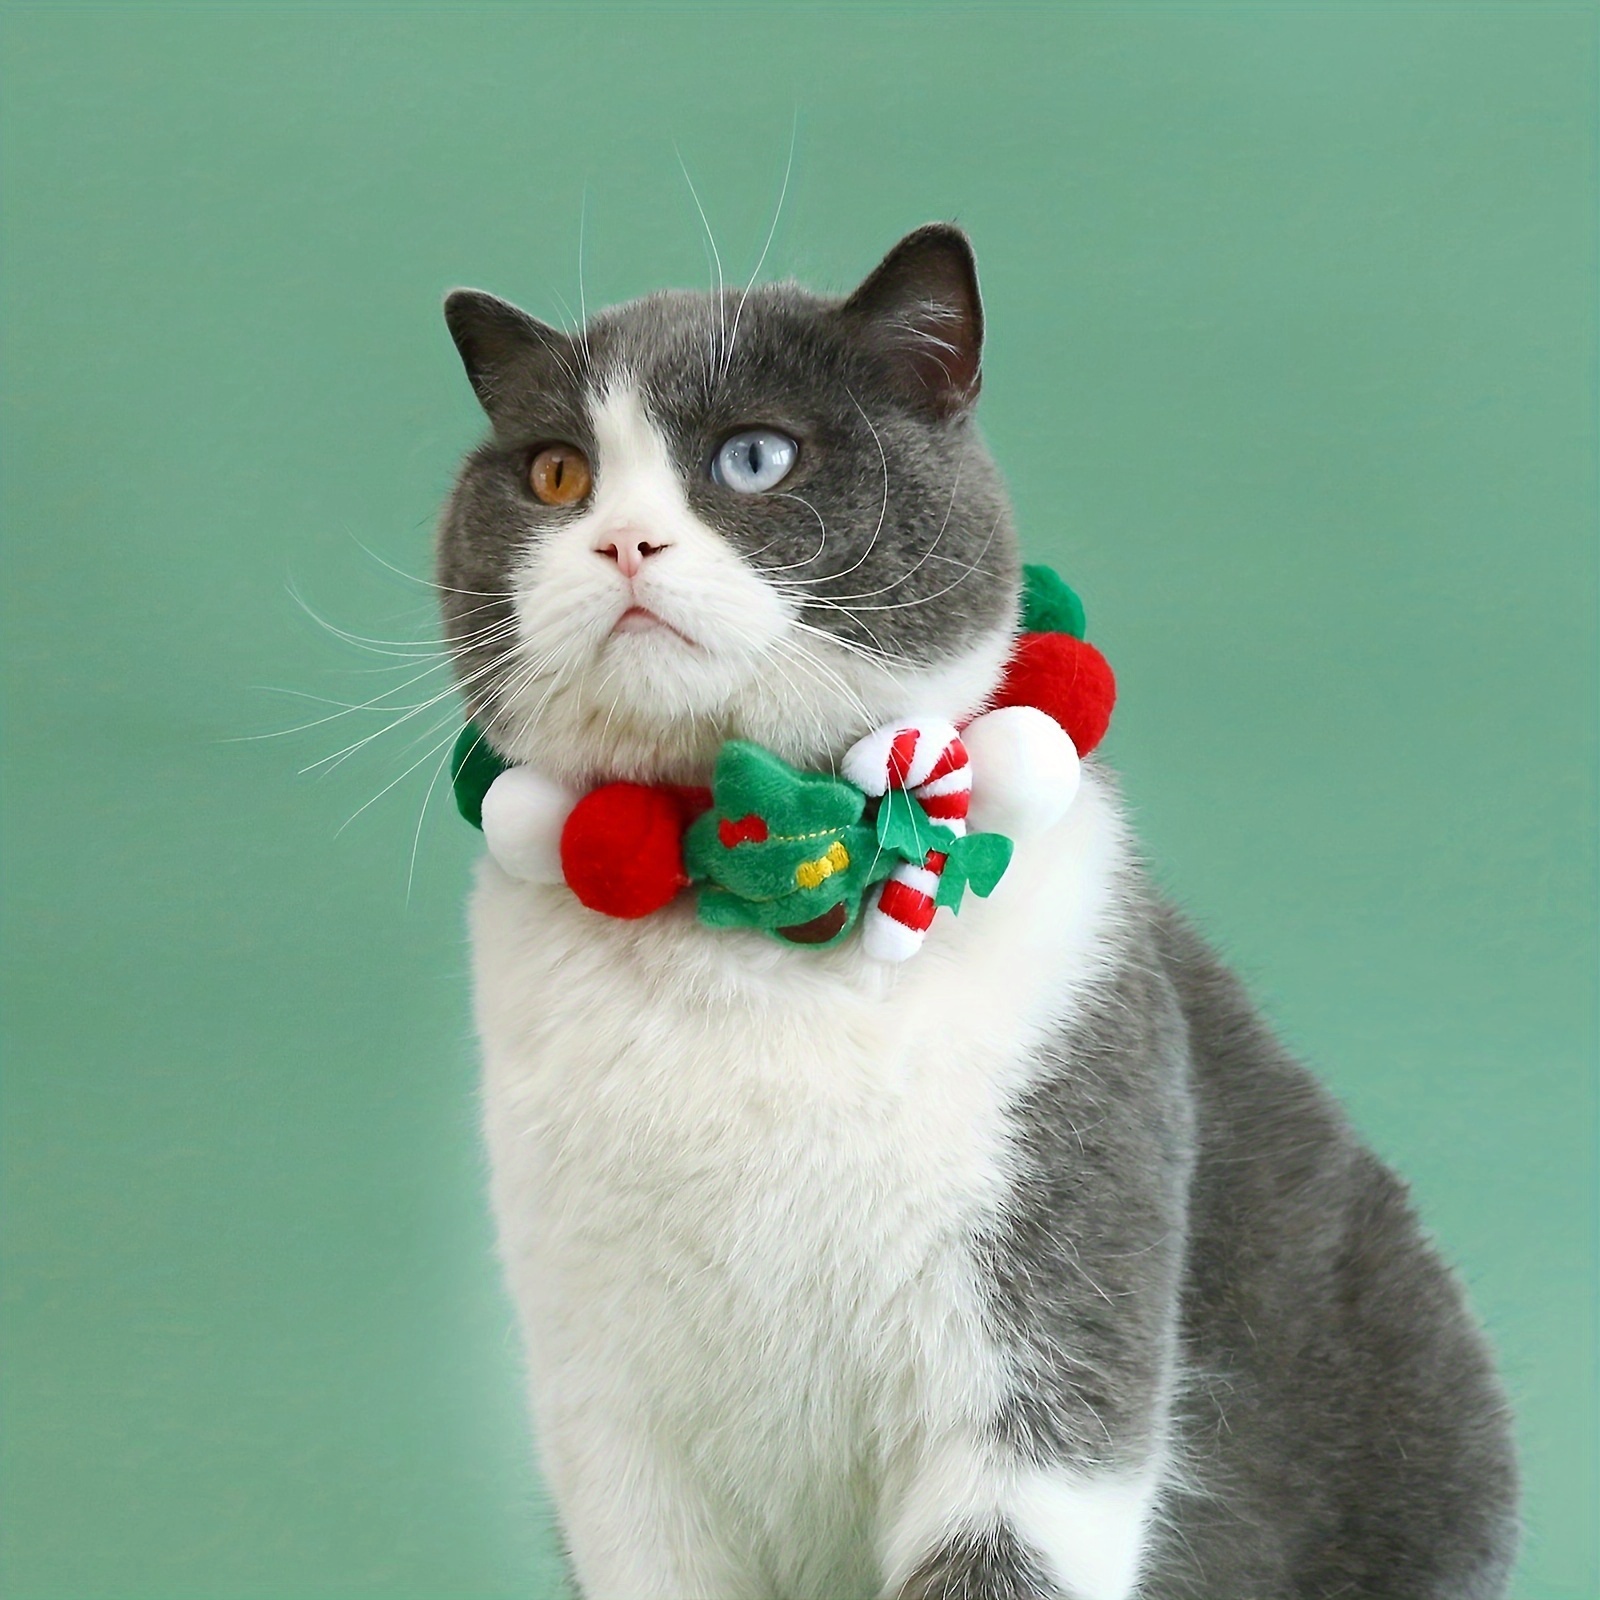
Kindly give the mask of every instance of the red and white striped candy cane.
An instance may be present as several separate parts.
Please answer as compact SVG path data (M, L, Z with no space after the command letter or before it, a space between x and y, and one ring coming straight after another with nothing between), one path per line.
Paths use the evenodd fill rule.
M907 789L931 819L960 837L966 833L971 790L971 771L967 751L954 725L942 718L918 716L879 728L853 745L840 764L845 777L870 796L882 796L892 789ZM917 952L933 919L940 880L948 855L930 848L921 864L900 863L885 882L863 914L862 941L867 953L877 959L899 963Z

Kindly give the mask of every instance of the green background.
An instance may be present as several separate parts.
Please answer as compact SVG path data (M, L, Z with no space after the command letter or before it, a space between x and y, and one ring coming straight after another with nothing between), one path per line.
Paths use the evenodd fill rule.
M580 213L587 304L708 279L704 237L674 147L697 185L731 280L753 271L795 137L794 171L765 272L845 288L911 225L954 215L976 238L990 313L984 425L1014 489L1030 552L1071 574L1123 685L1110 751L1159 872L1232 954L1378 1147L1402 1167L1497 1340L1520 1412L1529 1498L1521 1597L1600 1594L1595 1545L1595 11L1591 6L575 9L6 7L3 42L5 782L3 1594L23 1596L551 1595L560 1575L521 1412L514 1330L492 1258L477 1137L460 900L478 841L427 788L449 700L374 739L318 781L298 770L385 726L371 710L264 738L398 684L398 706L446 687L435 660L364 652L309 619L286 586L338 628L393 641L429 639L425 573L432 515L479 420L437 313L448 285L485 285L557 320L578 303Z

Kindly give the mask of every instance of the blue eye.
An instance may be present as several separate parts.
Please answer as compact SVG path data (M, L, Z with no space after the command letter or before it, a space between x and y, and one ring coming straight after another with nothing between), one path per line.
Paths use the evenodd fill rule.
M712 460L710 474L716 483L741 494L757 494L773 488L787 476L797 459L799 445L792 437L773 429L755 428L742 431L725 440L718 448Z

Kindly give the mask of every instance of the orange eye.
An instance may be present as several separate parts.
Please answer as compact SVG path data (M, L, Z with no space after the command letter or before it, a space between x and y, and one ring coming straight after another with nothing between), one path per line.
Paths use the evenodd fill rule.
M592 485L592 473L587 457L575 446L559 443L545 446L534 455L529 470L529 482L533 495L542 503L553 506L568 506L576 504L587 496Z

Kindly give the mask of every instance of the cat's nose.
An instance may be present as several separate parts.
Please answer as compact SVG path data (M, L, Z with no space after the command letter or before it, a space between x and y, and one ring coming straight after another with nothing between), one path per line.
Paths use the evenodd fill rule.
M664 544L651 542L629 532L613 536L602 536L602 540L595 548L597 554L614 562L624 577L633 578L642 568L645 561L668 547Z

